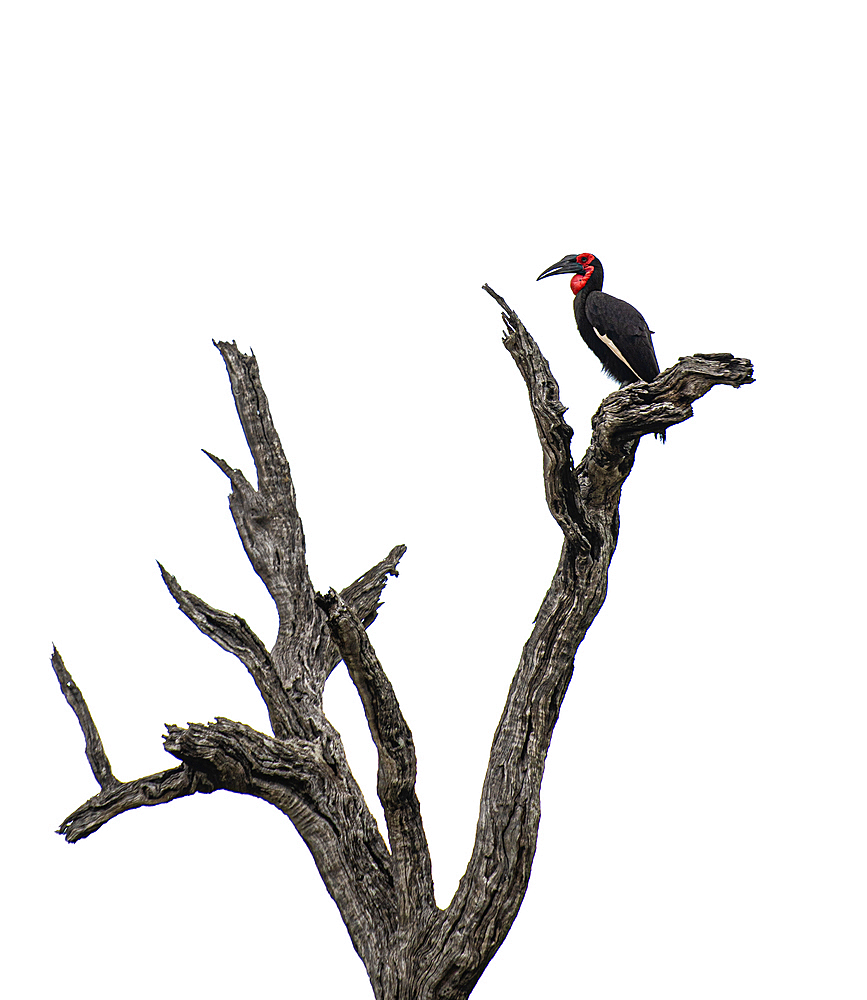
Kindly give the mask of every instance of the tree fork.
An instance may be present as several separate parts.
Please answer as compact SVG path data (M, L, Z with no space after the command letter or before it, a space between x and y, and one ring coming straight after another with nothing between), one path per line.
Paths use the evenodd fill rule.
M257 469L256 488L225 461L205 452L231 481L230 510L251 565L268 589L279 613L278 637L270 652L241 617L210 607L160 566L163 580L179 608L203 633L243 662L266 704L273 736L221 717L208 725L166 726L165 748L181 766L124 783L115 777L86 702L55 648L51 665L84 733L86 754L101 790L64 820L58 831L71 843L84 838L121 812L219 788L256 796L274 805L292 821L311 853L366 968L377 1000L465 1000L507 935L527 890L540 818L540 790L547 750L572 673L576 650L606 598L608 568L617 542L620 495L641 438L692 417L692 403L716 385L739 386L753 382L751 362L720 353L685 357L650 383L635 383L606 396L593 418L590 447L576 468L571 455L572 428L564 421L558 386L538 346L506 302L486 285L485 290L500 304L506 329L503 342L525 381L542 450L545 500L564 537L559 563L518 664L494 738L484 781L473 852L455 895L444 909L435 904L429 852L415 788L416 760L411 731L366 631L377 615L383 588L406 550L402 544L340 593L314 594L307 570L305 541L289 467L273 422L254 356L241 353L234 343L215 343L226 364L240 422ZM388 826L389 846L383 839L348 765L340 736L322 712L324 682L342 659L357 690L379 755L378 792Z

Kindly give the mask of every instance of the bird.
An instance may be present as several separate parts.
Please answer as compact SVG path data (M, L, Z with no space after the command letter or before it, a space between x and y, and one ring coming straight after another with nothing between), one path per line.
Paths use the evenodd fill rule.
M603 283L603 268L598 258L589 253L568 254L540 274L536 281L555 275L572 274L571 287L574 297L574 313L580 335L586 344L601 362L605 372L622 386L640 381L651 382L660 372L652 340L652 332L642 315L630 304L601 291Z

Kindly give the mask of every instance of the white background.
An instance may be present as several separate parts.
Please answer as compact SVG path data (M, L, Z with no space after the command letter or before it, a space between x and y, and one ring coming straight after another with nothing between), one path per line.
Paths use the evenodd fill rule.
M664 446L645 440L623 494L622 530L607 602L582 647L549 757L535 870L519 919L475 991L474 998L863 998L867 836L863 630L863 244L862 49L851 3L399 3L31 2L6 5L0 27L2 110L4 637L4 971L15 997L287 996L368 997L366 974L298 836L285 818L261 802L220 792L126 814L74 848L51 831L95 790L78 728L48 665L54 641L89 702L117 775L124 780L174 765L161 749L161 725L227 716L264 728L267 716L244 669L183 619L159 579L155 558L208 603L242 615L270 642L275 614L243 554L226 506L227 482L200 447L252 473L214 338L254 347L294 474L315 586L344 586L401 541L410 547L371 634L416 736L422 799L440 904L448 901L469 856L487 751L514 666L557 560L559 535L544 506L539 452L521 378L500 343L499 309L479 288L488 280L518 311L550 359L582 454L593 410L611 388L575 332L567 279L533 280L564 253L592 251L605 263L607 290L634 303L650 321L663 367L694 351L730 351L755 361L755 386L713 390ZM373 803L375 762L356 699L341 668L329 683L327 706Z

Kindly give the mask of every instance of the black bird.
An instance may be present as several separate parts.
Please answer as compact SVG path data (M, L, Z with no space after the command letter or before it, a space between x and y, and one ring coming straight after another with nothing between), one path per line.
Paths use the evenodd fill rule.
M600 260L590 253L567 255L542 273L537 280L555 275L572 274L571 287L574 294L574 312L579 332L583 340L601 362L605 372L622 386L639 381L649 382L655 378L660 372L652 341L652 333L642 315L631 304L600 291L603 284L603 270Z

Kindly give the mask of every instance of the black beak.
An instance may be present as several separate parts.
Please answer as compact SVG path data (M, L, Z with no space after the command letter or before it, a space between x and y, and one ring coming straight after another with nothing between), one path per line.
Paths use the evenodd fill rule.
M569 254L553 265L552 265L540 274L537 281L550 276L568 274L577 274L582 275L586 274L584 266L578 263L576 254Z

